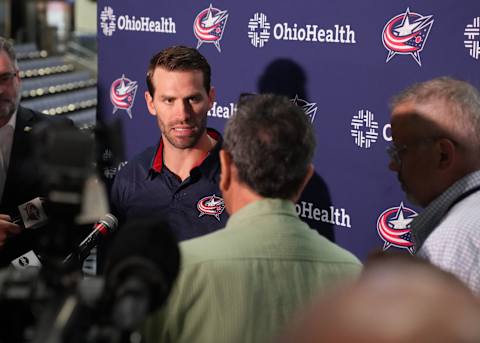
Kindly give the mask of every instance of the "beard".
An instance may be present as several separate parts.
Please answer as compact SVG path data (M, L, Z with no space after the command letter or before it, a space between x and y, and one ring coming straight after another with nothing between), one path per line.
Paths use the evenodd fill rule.
M161 130L164 138L173 146L178 149L187 149L195 147L202 136L205 133L206 129L207 116L206 115L196 121L192 120L185 123L176 123L168 126L162 125ZM185 125L189 127L189 134L181 135L175 134L173 128L177 125Z
M404 192L407 199L412 205L420 207L425 207L421 205L419 201L412 193L408 188L400 175L398 175L398 180L400 184L402 191Z
M11 117L16 110L20 102L20 94L21 93L17 92L16 98L12 99L11 97L5 96L0 96L0 119L7 119Z
M423 208L426 207L422 205L411 193L407 192L406 193L406 197L409 202L413 205L419 207Z

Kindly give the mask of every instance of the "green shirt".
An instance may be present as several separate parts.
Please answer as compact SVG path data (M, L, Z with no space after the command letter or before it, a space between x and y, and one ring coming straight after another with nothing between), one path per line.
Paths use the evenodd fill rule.
M351 278L359 273L362 264L352 254L324 238L299 219L292 202L278 199L262 199L246 206L230 217L225 228L210 234L181 243L182 265L179 277L164 309L149 318L146 327L147 342L196 342L203 343L268 342L288 325L294 313L312 297L325 290L340 279Z

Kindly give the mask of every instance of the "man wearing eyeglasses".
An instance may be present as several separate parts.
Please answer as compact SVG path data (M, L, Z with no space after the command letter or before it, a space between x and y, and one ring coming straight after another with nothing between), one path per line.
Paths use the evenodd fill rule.
M20 106L21 84L16 56L13 46L7 39L0 37L0 266L9 264L11 260L19 256L30 249L30 243L36 240L36 230L30 230L19 235L22 230L19 226L11 222L11 215L17 212L18 206L41 195L40 183L36 176L30 151L30 136L32 129L37 123L47 120L59 120L71 123L69 119L59 118L51 118L41 113Z
M16 120L20 116L17 110L20 99L20 80L14 50L8 41L0 36L0 194L2 213L6 212L10 209L6 202L8 201L5 192L5 188L14 136ZM16 234L20 232L20 227L10 222L10 217L5 214L0 214L0 245L3 245L7 237L12 234Z
M410 201L424 208L424 211L411 222L417 254L429 260L440 267L455 274L475 292L480 293L480 201L480 92L469 83L446 77L441 77L411 86L395 97L392 103L392 114L391 119L393 144L388 151L391 159L389 167L396 172L402 187Z

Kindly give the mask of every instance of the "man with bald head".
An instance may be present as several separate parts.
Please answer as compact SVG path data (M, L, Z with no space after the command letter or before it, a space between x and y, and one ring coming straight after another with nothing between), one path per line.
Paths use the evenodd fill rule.
M388 151L391 159L389 168L396 172L403 189L411 202L424 208L423 212L412 221L411 228L414 236L417 253L443 269L454 273L476 293L480 293L480 236L478 230L480 222L480 93L475 87L466 82L446 77L442 77L413 85L393 99L391 120L393 143Z

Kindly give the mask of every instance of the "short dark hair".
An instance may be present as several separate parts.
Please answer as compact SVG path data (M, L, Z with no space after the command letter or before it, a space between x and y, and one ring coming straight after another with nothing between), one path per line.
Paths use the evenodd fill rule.
M13 45L10 40L0 36L0 51L5 51L5 52L9 57L11 61L15 68L17 67L17 64L16 53L14 49Z
M303 181L313 157L315 146L315 138L313 128L304 111L284 96L269 94L247 96L239 101L235 115L228 121L225 129L223 149L230 154L239 174L239 179L257 193L264 197L288 199L295 195Z
M203 75L203 81L207 94L210 90L211 74L211 68L206 58L195 49L190 47L182 46L172 46L161 51L154 55L150 60L146 78L147 87L150 94L153 97L155 90L152 80L153 73L157 67L159 67L169 71L181 71L200 70Z

